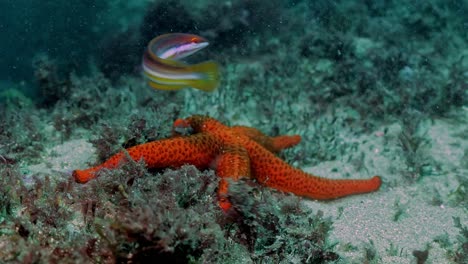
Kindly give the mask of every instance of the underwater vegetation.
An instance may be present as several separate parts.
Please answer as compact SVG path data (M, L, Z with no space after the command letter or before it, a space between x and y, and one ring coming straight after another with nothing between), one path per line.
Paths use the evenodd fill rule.
M233 183L231 194L235 208L230 216L223 215L216 205L215 192L217 178L213 172L201 172L192 166L185 166L177 171L168 170L156 176L146 170L142 163L129 164L86 185L79 185L68 179L53 181L47 176L43 179L33 178L33 185L26 185L17 165L2 166L0 170L0 201L2 209L0 221L0 260L7 261L62 263L92 262L109 263L138 263L154 259L179 263L195 262L230 263L261 259L275 262L294 258L300 260L308 259L311 264L327 260L335 260L339 257L331 251L326 241L326 234L330 227L329 221L305 208L296 197L274 194L267 190L250 187L246 184ZM251 199L244 199L246 193L253 195Z
M431 175L437 165L435 161L431 159L427 153L427 147L430 146L430 141L426 138L427 131L424 130L424 126L428 127L424 122L430 122L428 118L424 118L420 112L415 111L405 112L405 116L401 118L402 129L398 137L403 156L407 167L403 172L410 181L415 181L421 179L421 177Z

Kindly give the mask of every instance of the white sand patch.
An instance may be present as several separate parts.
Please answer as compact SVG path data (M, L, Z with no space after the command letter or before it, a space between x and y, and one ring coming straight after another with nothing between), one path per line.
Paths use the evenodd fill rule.
M446 169L452 169L460 167L465 150L468 150L468 141L460 138L463 135L468 138L468 126L460 126L460 124L441 120L436 120L434 125L429 129L428 134L432 141L432 147L430 152L434 159L441 163Z
M462 223L466 223L468 218L461 208L454 208L446 206L437 206L431 205L425 194L419 191L420 187L410 187L396 188L378 193L351 197L326 203L311 201L307 201L307 205L316 210L322 210L326 216L332 216L334 223L330 237L331 241L340 241L336 249L341 256L357 262L364 260L364 248L369 247L372 240L378 256L384 258L389 257L408 258L413 259L412 250L425 250L428 245L432 245L435 238L446 234L453 239L460 231L454 226L452 217L460 217ZM439 250L437 255L430 249L429 256L433 263L443 263L447 261L444 250ZM404 210L398 220L393 221L398 210L397 201ZM391 245L397 249L398 255L393 257L390 252ZM348 244L357 247L357 250L345 251ZM428 186L432 184L427 181L424 185Z
M84 168L89 167L88 162L96 160L95 150L93 145L86 140L82 139L77 140L71 140L45 150L43 157L44 161L43 163L27 166L27 170L26 174L40 174L54 175L56 174L51 172L62 172L71 173L72 170L79 168Z
M382 176L384 184L379 192L354 196L327 202L304 200L307 205L315 211L320 210L327 216L332 217L334 224L330 236L330 241L338 243L334 250L344 258L344 263L364 263L366 248L374 248L380 263L415 263L415 258L412 254L413 250L429 250L428 263L448 263L447 251L433 240L445 236L457 247L456 238L459 234L460 230L454 226L453 217L459 217L463 226L468 224L467 208L448 206L446 202L459 185L457 178L468 170L460 167L464 158L464 153L468 148L468 141L461 136L467 130L467 126L449 123L443 120L437 120L429 127L427 135L431 141L431 146L427 149L431 157L442 165L434 175L426 176L416 183L409 184L404 178L402 172L405 168L404 160L398 154L397 134L401 129L399 125L389 126L386 140L375 135L382 135L377 131L365 139L359 138L360 145L356 153L365 152L364 167L357 172L355 165L350 165L346 156L341 161L327 162L306 170L311 173L329 178L368 178L374 175Z

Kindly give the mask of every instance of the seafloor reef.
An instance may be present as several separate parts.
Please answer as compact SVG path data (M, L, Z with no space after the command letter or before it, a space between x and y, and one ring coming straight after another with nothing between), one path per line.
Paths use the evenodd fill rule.
M151 260L185 263L468 263L468 65L467 4L463 1L420 1L410 4L400 1L267 1L257 0L208 3L182 0L146 1L103 1L93 6L77 4L73 10L51 1L33 9L25 2L29 17L15 9L10 15L30 20L29 27L38 27L28 41L14 37L4 43L5 62L23 70L18 74L2 67L0 89L0 263L141 263ZM149 170L140 162L129 162L85 184L75 184L70 171L98 164L122 149L170 136L173 120L195 114L208 114L228 124L242 124L257 128L269 135L301 134L301 144L278 155L287 162L325 177L342 178L367 178L376 174L383 178L383 187L376 193L326 202L311 201L263 187L251 180L232 182L229 194L234 209L227 214L217 207L216 190L219 179L212 170L200 171L188 164L179 169ZM192 60L211 58L222 66L221 83L216 91L209 93L188 89L176 91L157 91L148 87L138 68L145 45L152 37L169 32L184 32L203 35L211 45ZM50 9L70 19L50 18ZM17 32L28 32L20 23ZM5 1L0 7L9 8Z

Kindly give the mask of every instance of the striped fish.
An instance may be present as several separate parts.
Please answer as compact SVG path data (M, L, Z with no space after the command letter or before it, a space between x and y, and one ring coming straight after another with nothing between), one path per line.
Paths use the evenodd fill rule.
M197 35L180 33L163 34L155 38L150 41L143 55L142 64L144 74L148 80L148 84L155 89L164 90L178 90L184 88L190 87L202 90L207 92L212 91L219 85L219 68L217 63L213 61L207 61L192 65L185 63L180 60L208 46L207 40Z

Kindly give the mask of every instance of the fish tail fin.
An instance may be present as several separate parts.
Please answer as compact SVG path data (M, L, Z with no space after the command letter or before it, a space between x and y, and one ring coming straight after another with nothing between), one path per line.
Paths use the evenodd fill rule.
M175 85L161 84L156 82L150 81L148 81L148 85L154 89L159 90L172 91L179 90L183 88L186 88L186 85Z
M218 87L219 83L220 76L219 71L219 66L216 62L212 61L208 61L190 66L190 70L201 75L200 79L194 79L189 81L189 85L194 88L199 89L206 92L210 92L214 90Z

